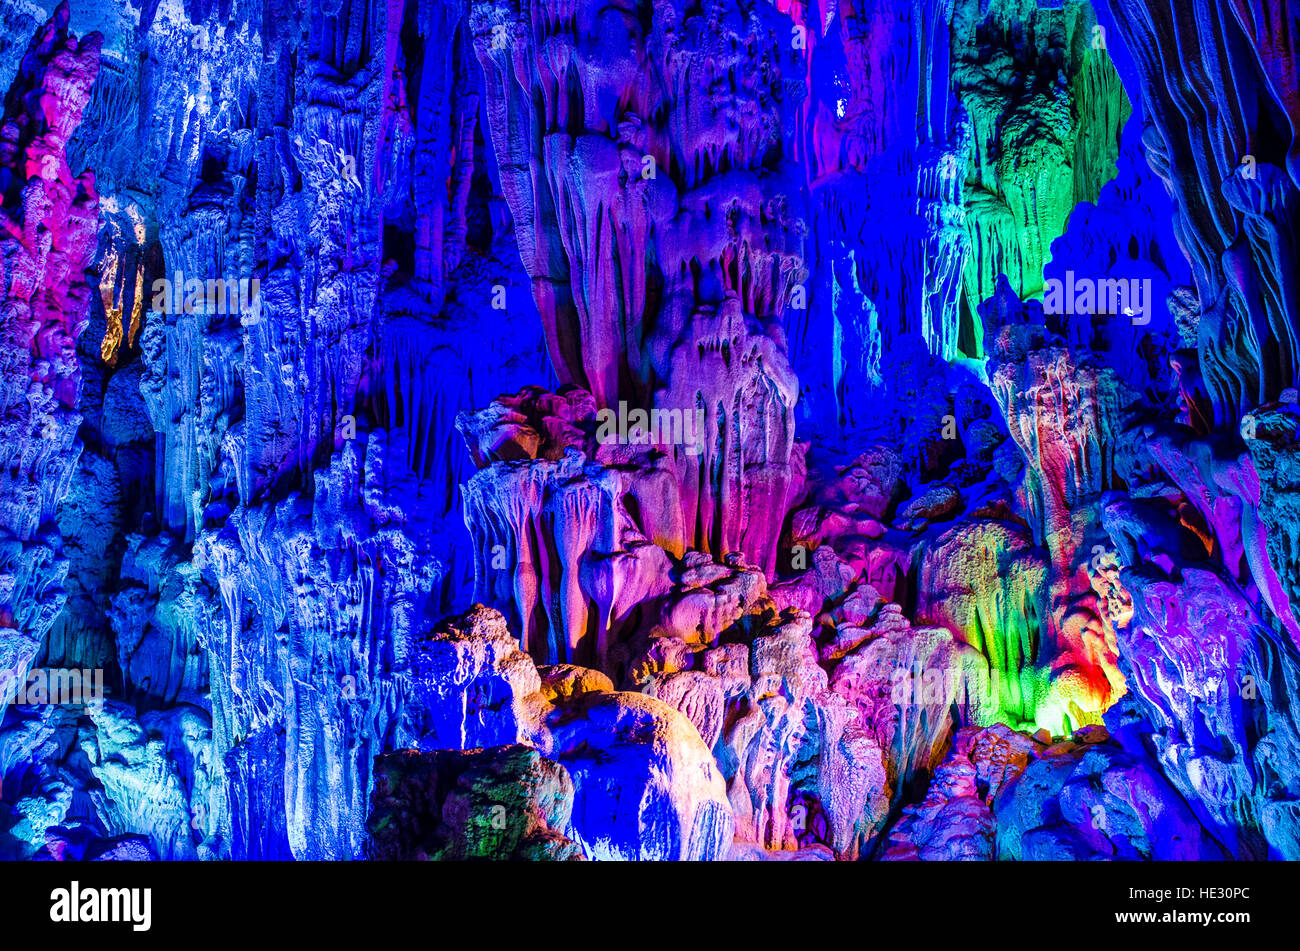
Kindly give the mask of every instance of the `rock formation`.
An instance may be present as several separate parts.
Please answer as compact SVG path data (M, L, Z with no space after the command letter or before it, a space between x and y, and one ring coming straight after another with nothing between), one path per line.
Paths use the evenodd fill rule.
M23 2L0 12L0 447L0 857L30 860L947 860L1300 858L1300 399L1297 286L1296 3L1168 0L620 0L607 6L554 0L107 2L93 14Z

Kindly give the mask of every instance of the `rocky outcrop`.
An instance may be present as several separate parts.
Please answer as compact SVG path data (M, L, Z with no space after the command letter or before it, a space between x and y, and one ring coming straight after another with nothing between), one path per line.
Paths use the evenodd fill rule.
M81 121L98 68L102 37L93 33L79 40L69 31L70 10L65 2L35 34L5 99L0 129L0 255L5 261L0 297L0 346L3 466L0 478L0 534L5 550L0 576L0 668L17 680L25 679L63 605L67 565L55 511L66 494L81 451L77 405L81 376L76 343L87 323L91 290L85 273L94 253L98 196L93 173L74 176L65 156L68 143ZM13 698L0 696L0 710Z
M1175 204L1175 231L1192 265L1201 309L1196 338L1200 370L1218 423L1234 425L1249 409L1295 385L1297 368L1295 274L1299 250L1292 236L1298 183L1295 143L1297 108L1294 94L1295 50L1280 37L1294 36L1296 10L1290 2L1262 6L1241 2L1216 2L1192 9L1171 0L1114 0L1112 5L1118 32L1133 51L1139 93L1149 124L1143 139L1152 166L1166 181ZM1218 76L1242 95L1210 124L1198 119L1216 96L1211 88L1203 85L1184 91L1180 76L1213 62ZM1178 64L1170 75L1165 63Z
M1103 492L1116 483L1115 446L1128 397L1110 370L1088 351L1072 351L1047 332L1036 304L1018 312L1014 304L1000 316L989 381L1013 440L1026 462L1022 490L1035 542L1047 548L1047 603L1038 651L1039 662L1050 671L1050 683L1036 708L1037 723L1068 733L1081 724L1095 724L1123 689L1109 613L1100 603L1087 571L1108 546L1097 528L1096 507ZM986 314L995 313L1009 298L1006 284Z
M1189 861L1218 859L1221 853L1177 795L1153 769L1115 747L1101 728L1089 727L1071 740L1049 743L998 727L961 730L921 804L904 808L903 817L893 830L886 861L978 861L995 859L1019 861L1142 860Z
M489 101L488 124L502 168L501 188L521 234L520 251L546 331L548 353L561 381L585 387L599 408L618 410L622 400L635 409L699 417L695 446L678 445L659 466L642 459L637 468L661 470L675 483L679 520L663 542L670 549L696 548L719 556L735 550L770 572L791 483L796 385L786 352L781 318L802 275L804 224L786 197L787 170L781 160L781 118L787 113L777 32L761 23L781 17L773 8L756 7L746 19L725 2L696 17L680 6L659 6L638 17L635 6L551 11L546 0L471 4L470 23ZM628 29L613 45L589 39Z
M589 859L723 859L732 841L733 820L721 774L691 721L661 701L641 694L610 691L598 676L579 676L573 666L551 671L545 691L540 673L496 611L479 605L460 617L449 619L413 648L423 738L418 741L429 749L471 749L525 744L562 766L573 783L571 828L566 833Z
M372 811L370 858L389 861L486 859L536 861L562 861L583 858L578 846L567 837L574 794L573 782L564 768L527 747L515 745L469 752L446 750L436 753L399 752L379 758Z
M1130 688L1130 698L1107 714L1112 730L1135 749L1150 748L1168 780L1180 791L1204 826L1232 855L1288 858L1297 855L1293 756L1300 742L1300 728L1285 701L1300 678L1300 663L1292 645L1277 636L1228 580L1208 568L1185 568L1180 579L1168 579L1149 566L1124 571L1124 582L1134 597L1134 620L1123 633L1121 647Z
M1021 0L957 0L952 23L954 38L954 84L970 121L971 158L960 166L965 182L965 222L971 248L963 277L968 316L979 324L979 307L994 295L1003 276L1020 298L1039 295L1053 242L1065 231L1067 218L1079 202L1096 202L1103 185L1114 175L1120 135L1131 109L1121 81L1108 54L1104 29L1099 33L1090 3L1069 2L1047 6ZM984 339L978 354L993 351L992 334L983 326Z

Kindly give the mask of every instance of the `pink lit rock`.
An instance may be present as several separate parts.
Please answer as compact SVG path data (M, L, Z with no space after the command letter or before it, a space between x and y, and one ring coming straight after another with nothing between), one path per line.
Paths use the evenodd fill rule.
M69 32L69 6L63 2L33 38L6 100L0 127L0 182L3 186L0 237L5 279L0 289L0 356L6 369L0 396L0 546L5 550L0 580L0 668L22 680L65 601L64 580L69 566L62 553L63 540L54 520L58 507L67 492L82 446L76 435L82 419L76 408L82 375L75 345L88 320L91 292L85 273L95 251L98 202L93 172L73 178L65 156L66 143L80 123L98 70L102 38L95 32L79 40Z

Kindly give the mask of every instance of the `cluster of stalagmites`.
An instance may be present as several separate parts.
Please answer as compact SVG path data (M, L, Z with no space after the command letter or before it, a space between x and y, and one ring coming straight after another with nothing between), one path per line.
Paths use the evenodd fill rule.
M1294 747L1294 727L1274 707L1300 669L1245 600L1234 612L1217 610L1228 591L1201 592L1196 574L1156 584L1165 597L1193 599L1155 635L1147 577L1165 578L1195 556L1198 536L1179 521L1178 492L1108 493L1100 452L1121 422L1095 393L1103 376L1047 330L1039 316L1014 304L1001 317L992 392L1014 423L1009 442L1028 474L1019 503L996 474L1012 462L974 461L906 497L899 453L882 446L809 481L790 517L789 568L770 578L735 552L716 559L656 530L638 484L647 473L595 440L596 417L586 391L527 389L459 422L480 469L466 488L466 524L480 534L479 593L512 619L480 607L420 648L416 684L432 719L424 742L431 750L525 744L566 768L568 754L547 725L567 718L568 695L547 686L553 676L609 698L649 695L668 708L718 777L734 839L710 849L737 858L1212 858L1227 854L1292 854L1290 801L1282 787L1263 801L1263 817L1239 812L1255 774L1291 775L1279 758ZM491 799L479 803L466 845L434 808L410 820L424 850L478 849ZM511 829L540 829L583 846L592 833L585 807L542 821L532 806L507 809ZM643 836L668 821L678 855L693 847L681 809L668 819L640 816ZM1227 617L1238 618L1239 639L1224 650L1203 640ZM1224 679L1241 675L1257 686L1254 704L1238 708ZM1240 766L1223 762L1207 739L1237 736ZM1153 757L1138 724L1163 720ZM1033 400L1080 404L1062 412L1017 408ZM568 493L590 493L600 504L562 508ZM1253 752L1249 723L1261 724L1270 741ZM1025 505L1044 514L1029 526L1013 513ZM1087 678L1088 662L1103 672L1099 689ZM899 604L915 597L916 625ZM1079 508L1096 513L1092 524L1070 514ZM1045 709L1051 729L1033 727ZM1162 533L1141 520L1169 521ZM1099 723L1106 716L1122 745ZM585 541L566 549L568 532Z

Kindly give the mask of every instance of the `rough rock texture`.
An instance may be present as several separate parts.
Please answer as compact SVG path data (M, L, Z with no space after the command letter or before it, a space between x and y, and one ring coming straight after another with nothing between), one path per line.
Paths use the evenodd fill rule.
M255 859L1175 859L1300 857L1300 572L1296 52L1300 4L1238 0L776 0L421 0L170 0L65 6L41 0L0 11L0 447L0 857L41 860ZM67 673L85 669L104 696L64 697Z
M467 752L448 750L435 753L399 752L379 757L374 793L375 805L369 821L371 831L370 858L389 861L496 859L563 861L583 857L577 846L563 834L569 826L574 794L573 782L565 768L540 756L535 750L517 745Z
M1166 180L1175 204L1175 228L1192 266L1201 307L1196 339L1201 372L1213 404L1216 422L1235 423L1249 409L1295 385L1297 372L1296 267L1299 253L1293 224L1298 186L1295 143L1298 109L1295 93L1294 3L1259 4L1230 0L1189 7L1174 0L1111 0L1116 26L1131 48L1148 125L1143 139L1153 168ZM1241 91L1235 102L1205 118L1204 110L1216 98L1210 84L1182 82L1183 67L1207 63L1217 81ZM1167 61L1180 65L1168 71Z
M993 295L1002 276L1020 297L1039 295L1052 242L1062 233L1076 203L1096 201L1103 185L1114 175L1120 135L1130 109L1120 78L1097 32L1091 5L1072 1L1048 5L1026 0L994 3L958 0L953 18L956 93L969 116L971 146L969 163L963 162L965 213L970 249L963 280L969 316L980 328L979 306ZM984 327L983 348L993 350L988 328Z
M1039 721L1051 729L1072 732L1071 726L1057 727L1057 718L1067 718L1074 726L1095 722L1122 690L1109 614L1100 609L1087 570L1095 561L1091 546L1102 539L1093 510L1103 491L1116 484L1114 444L1126 396L1108 367L1098 366L1088 350L1062 348L1036 319L1037 307L1032 307L1000 326L990 367L990 384L1007 423L1011 438L1026 461L1023 490L1035 541L1047 549L1046 607L1038 659L1050 669L1050 685L1037 704Z
M1216 860L1221 854L1187 807L1152 768L1115 747L1101 728L1089 727L1070 740L1049 744L999 726L986 729L966 728L958 733L949 756L938 769L923 802L906 807L883 858L894 861L975 861L995 859L1022 861L1100 860Z
M1168 778L1185 796L1203 823L1235 856L1295 858L1300 852L1294 832L1297 812L1294 757L1300 746L1300 726L1290 705L1278 701L1291 694L1300 678L1300 664L1293 648L1268 627L1231 584L1211 570L1188 567L1178 583L1166 579L1149 567L1125 572L1125 584L1134 597L1135 615L1124 636L1124 656L1129 669L1130 693L1126 703L1108 714L1118 729L1134 730L1138 721L1152 724L1144 745L1151 747Z
M99 64L101 37L93 33L79 40L69 29L69 10L66 3L35 33L5 98L0 130L0 257L4 261L0 291L0 350L3 464L0 479L0 535L5 551L0 572L0 665L15 680L24 680L65 600L68 564L55 515L75 470L82 446L76 435L81 419L76 409L82 370L76 352L78 338L86 327L90 287L84 270L93 262L98 197L93 173L74 176L66 159L67 142L82 119ZM0 694L0 711L13 698Z
M549 0L526 0L517 4L471 3L469 23L486 84L488 124L502 169L501 186L521 236L520 251L546 331L548 353L560 379L588 389L598 408L617 408L621 398L634 408L703 415L698 447L674 447L658 467L645 460L626 460L641 470L663 469L675 484L680 518L664 547L695 547L718 555L737 550L769 571L790 486L797 387L787 356L781 319L803 270L802 247L806 226L787 197L791 171L781 159L781 121L790 114L782 74L793 65L778 44L774 8L720 2L693 16L684 4L553 8Z
M562 766L573 780L571 836L587 857L601 859L711 859L724 857L731 843L733 822L721 774L692 722L661 701L636 693L611 691L598 675L584 677L571 667L551 678L545 694L541 675L497 611L478 605L462 616L444 621L431 635L414 646L413 678L424 727L420 745L429 749L472 749L524 743ZM560 677L570 686L556 685Z

